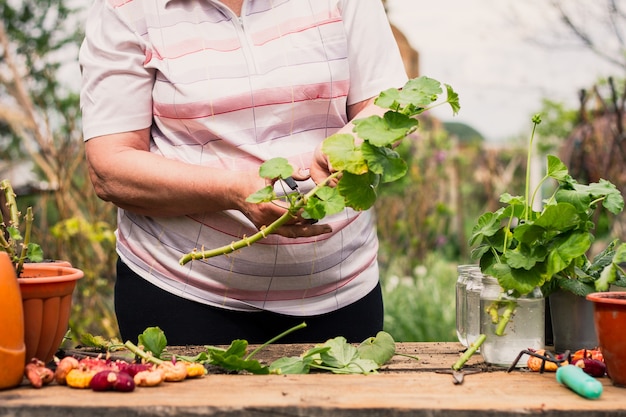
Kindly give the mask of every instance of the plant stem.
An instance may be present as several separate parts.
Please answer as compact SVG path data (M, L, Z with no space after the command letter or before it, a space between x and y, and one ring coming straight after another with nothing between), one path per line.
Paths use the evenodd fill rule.
M500 318L496 327L495 333L498 337L504 335L505 328L513 316L515 309L517 305L516 301L511 300L504 302L505 306L505 310Z
M30 241L32 226L34 219L32 207L28 207L27 212L25 218L25 228L24 239L22 243L22 246L16 269L16 273L18 277L20 276L22 271L24 262L27 257L28 253L28 246Z
M306 323L304 322L291 328L274 337L257 348L248 355L245 360L251 359L254 355L267 346L275 342L285 336L295 331L306 327Z
M19 227L19 218L16 205L15 195L9 180L2 180L0 183L0 188L5 196L6 206L9 211L9 219L5 220L0 210L0 220L3 224L3 230L11 226ZM4 233L0 233L0 245L4 251L8 254L12 262L14 261L15 253L14 249L11 243L6 240ZM7 238L11 239L10 234Z
M182 256L179 261L180 265L184 265L190 261L210 258L231 253L239 249L249 246L275 232L278 228L282 226L292 219L298 211L306 206L307 200L328 183L335 178L340 175L340 172L336 172L327 177L324 181L317 185L307 193L293 203L289 210L276 220L269 225L261 228L258 232L248 237L245 236L239 240L215 249L199 251L195 250Z
M530 211L532 210L532 206L530 200L530 187L531 165L531 156L533 144L533 141L537 124L533 118L533 126L530 138L528 150L527 155L525 193L525 201L526 207L524 212L525 220L528 221L530 217Z
M421 359L417 356L401 353L394 353L394 356L401 356L405 357L418 361Z
M9 208L10 222L8 226L14 226L15 228L19 228L19 212L17 208L16 196L12 187L8 180L2 180L0 183L0 189L4 192L6 201L6 206Z
M155 357L152 355L147 353L129 340L123 345L127 348L135 355L142 358L145 361L153 363L157 365L164 363L164 361L160 359Z
M456 371L460 370L471 357L476 353L479 348L484 342L486 339L486 334L480 334L477 338L475 342L471 344L468 348L458 360L452 365L452 369Z

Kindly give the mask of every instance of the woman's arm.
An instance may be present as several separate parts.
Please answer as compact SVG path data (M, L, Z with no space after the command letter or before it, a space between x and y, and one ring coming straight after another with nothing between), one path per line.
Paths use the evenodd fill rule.
M248 203L244 200L251 194L267 185L266 180L259 177L258 171L225 173L224 170L209 168L168 159L149 152L149 140L150 128L140 130L97 137L86 141L86 155L92 183L97 194L100 198L126 210L148 216L162 217L177 216L206 212L215 212L230 209L238 210L248 217L257 228L271 223L286 211L278 203ZM279 230L278 234L289 237L310 236L331 232L330 226L324 225L311 225L301 219L294 219L291 223Z
M241 209L246 205L244 201L248 190L254 191L265 186L264 181L251 173L237 173L237 175L224 175L224 171L189 164L165 158L149 152L149 140L150 128L98 137L86 141L86 154L92 182L98 196L124 209L148 216L173 216L231 209Z

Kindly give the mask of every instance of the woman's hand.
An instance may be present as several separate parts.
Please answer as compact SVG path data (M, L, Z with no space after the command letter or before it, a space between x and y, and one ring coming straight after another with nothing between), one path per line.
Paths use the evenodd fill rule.
M288 212L289 204L279 199L269 203L251 203L245 202L245 198L249 195L259 190L268 185L273 185L270 181L259 177L257 172L242 177L249 177L245 180L248 185L252 185L252 187L246 186L242 187L248 194L242 196L239 210L259 229L272 223L284 214ZM299 214L291 219L284 225L277 229L275 233L285 237L293 238L300 237L309 237L332 232L332 228L326 224L314 224L311 220L302 218ZM298 171L291 176L297 181L303 181L309 179L309 173Z

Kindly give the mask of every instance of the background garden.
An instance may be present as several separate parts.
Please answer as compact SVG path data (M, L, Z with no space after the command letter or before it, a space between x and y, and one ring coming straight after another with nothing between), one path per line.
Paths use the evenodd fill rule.
M11 179L16 190L20 207L33 206L36 220L34 239L43 246L47 259L67 259L86 273L77 287L71 320L72 339L86 332L110 338L118 335L111 301L115 266L115 207L99 200L91 188L84 159L76 80L66 80L67 67L76 65L76 55L82 36L81 14L86 6L63 0L0 1L0 177ZM381 245L380 260L386 310L386 329L399 341L455 341L454 287L458 265L472 262L467 240L478 214L497 207L499 194L505 190L523 190L527 139L524 135L497 144L489 143L470 126L458 123L444 123L432 117L424 117L417 134L398 149L410 166L407 177L382 190L376 204ZM615 78L601 79L580 92L580 107L574 109L547 99L537 104L537 112L543 113L536 164L540 166L547 153L558 154L570 169L570 174L581 181L597 181L600 177L612 181L623 193L626 188L624 114L626 57L621 30L626 25L626 2L606 0L595 5L603 14L594 15L597 23L613 22L618 47L611 55L599 54L598 59L614 60ZM599 240L615 237L625 238L624 219L601 213L603 221L596 233ZM562 9L564 26L571 31L571 37L593 51L597 41L587 35L585 28L577 27Z

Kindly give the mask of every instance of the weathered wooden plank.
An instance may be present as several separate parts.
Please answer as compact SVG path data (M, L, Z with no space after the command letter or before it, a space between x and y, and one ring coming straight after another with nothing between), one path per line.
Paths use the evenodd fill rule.
M608 378L603 378L604 391L599 400L585 400L556 382L554 373L541 374L519 371L509 373L486 369L480 362L480 356L473 359L475 367L484 367L485 372L466 376L463 385L453 385L451 375L435 373L433 369L448 368L458 356L462 346L452 344L399 344L398 351L420 357L419 362L400 356L395 356L390 365L376 375L336 375L325 373L306 375L271 375L267 376L215 374L196 380L165 384L154 388L139 388L130 393L98 393L88 390L79 390L53 385L36 390L26 386L0 392L0 416L68 417L78 415L127 417L134 416L247 416L336 416L341 417L364 416L523 416L535 414L545 416L574 416L605 417L626 415L626 390L612 386ZM278 357L297 355L309 347L301 345L281 345L263 352L264 360L272 360Z

